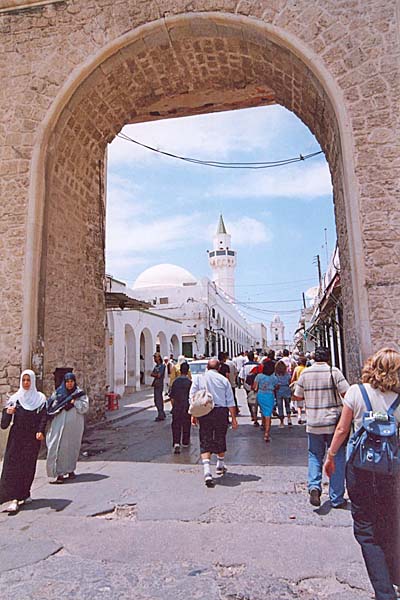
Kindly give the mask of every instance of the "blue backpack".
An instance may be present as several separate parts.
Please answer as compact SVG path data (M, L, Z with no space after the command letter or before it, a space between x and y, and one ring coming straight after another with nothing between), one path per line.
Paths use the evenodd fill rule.
M389 408L386 413L374 412L366 390L363 384L359 384L360 390L362 394L367 410L364 414L361 428L355 432L350 440L351 452L348 462L358 469L364 470L383 475L392 475L400 470L399 442L397 432L397 425L394 417L394 413L400 404L400 394L395 400Z

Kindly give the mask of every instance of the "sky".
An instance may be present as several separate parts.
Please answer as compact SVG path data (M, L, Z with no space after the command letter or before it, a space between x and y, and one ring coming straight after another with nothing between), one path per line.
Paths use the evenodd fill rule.
M108 157L106 236L106 272L131 286L139 274L148 267L161 263L172 263L186 268L198 278L211 276L207 253L211 248L220 213L224 219L227 230L232 236L232 248L237 251L236 296L241 312L249 321L262 321L268 326L275 314L279 314L286 326L285 337L291 339L296 328L302 305L302 293L319 283L315 258L319 253L323 272L336 243L331 180L328 166L323 154L288 166L263 170L234 170L207 167L164 156L117 137L109 146ZM197 159L230 162L276 161L319 151L320 147L308 128L292 113L279 105L268 106L125 126L123 132L133 139L167 152Z

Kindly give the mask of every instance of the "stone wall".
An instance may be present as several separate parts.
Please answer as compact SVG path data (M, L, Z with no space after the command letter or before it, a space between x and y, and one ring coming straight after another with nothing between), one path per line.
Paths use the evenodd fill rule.
M68 0L0 15L0 71L3 79L0 94L0 291L2 311L0 335L0 396L16 386L19 368L28 364L33 351L40 370L43 356L44 380L49 385L53 368L70 362L92 395L104 391L103 217L104 189L102 175L105 146L125 123L279 102L296 113L314 132L326 154L332 175L344 290L347 363L352 366L352 378L356 376L361 359L372 349L399 338L400 297L397 289L400 213L394 202L398 195L399 169L399 55L395 0L260 0L254 1L200 0L189 2L181 0Z

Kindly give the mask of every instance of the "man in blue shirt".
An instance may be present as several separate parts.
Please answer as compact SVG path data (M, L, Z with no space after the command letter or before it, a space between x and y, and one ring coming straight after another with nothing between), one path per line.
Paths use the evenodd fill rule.
M220 362L214 358L208 361L206 374L195 377L190 392L190 398L198 391L205 388L212 395L214 403L214 407L212 411L206 415L198 418L192 417L192 423L200 427L199 435L200 439L200 449L204 473L204 479L207 487L213 487L214 483L210 466L211 453L217 454L217 460L216 475L223 475L227 470L224 463L226 448L226 435L229 423L228 417L230 412L232 420L232 428L237 429L238 425L235 404L231 386L229 380L218 372L220 367Z

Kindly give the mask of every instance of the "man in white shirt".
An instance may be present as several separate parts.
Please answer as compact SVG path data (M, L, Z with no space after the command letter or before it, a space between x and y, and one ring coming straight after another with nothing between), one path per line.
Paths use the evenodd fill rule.
M238 425L236 414L236 409L231 386L229 380L218 372L220 365L219 361L214 358L208 361L206 373L202 376L195 376L190 392L190 398L192 398L196 392L202 389L206 389L212 395L214 403L214 407L212 411L206 415L198 418L192 416L192 423L200 427L199 435L200 439L200 449L204 473L204 480L207 487L214 487L214 481L211 472L210 464L211 454L213 453L217 455L217 460L216 475L223 475L227 470L224 463L226 448L226 435L229 423L228 418L229 412L231 415L233 429L237 429Z

